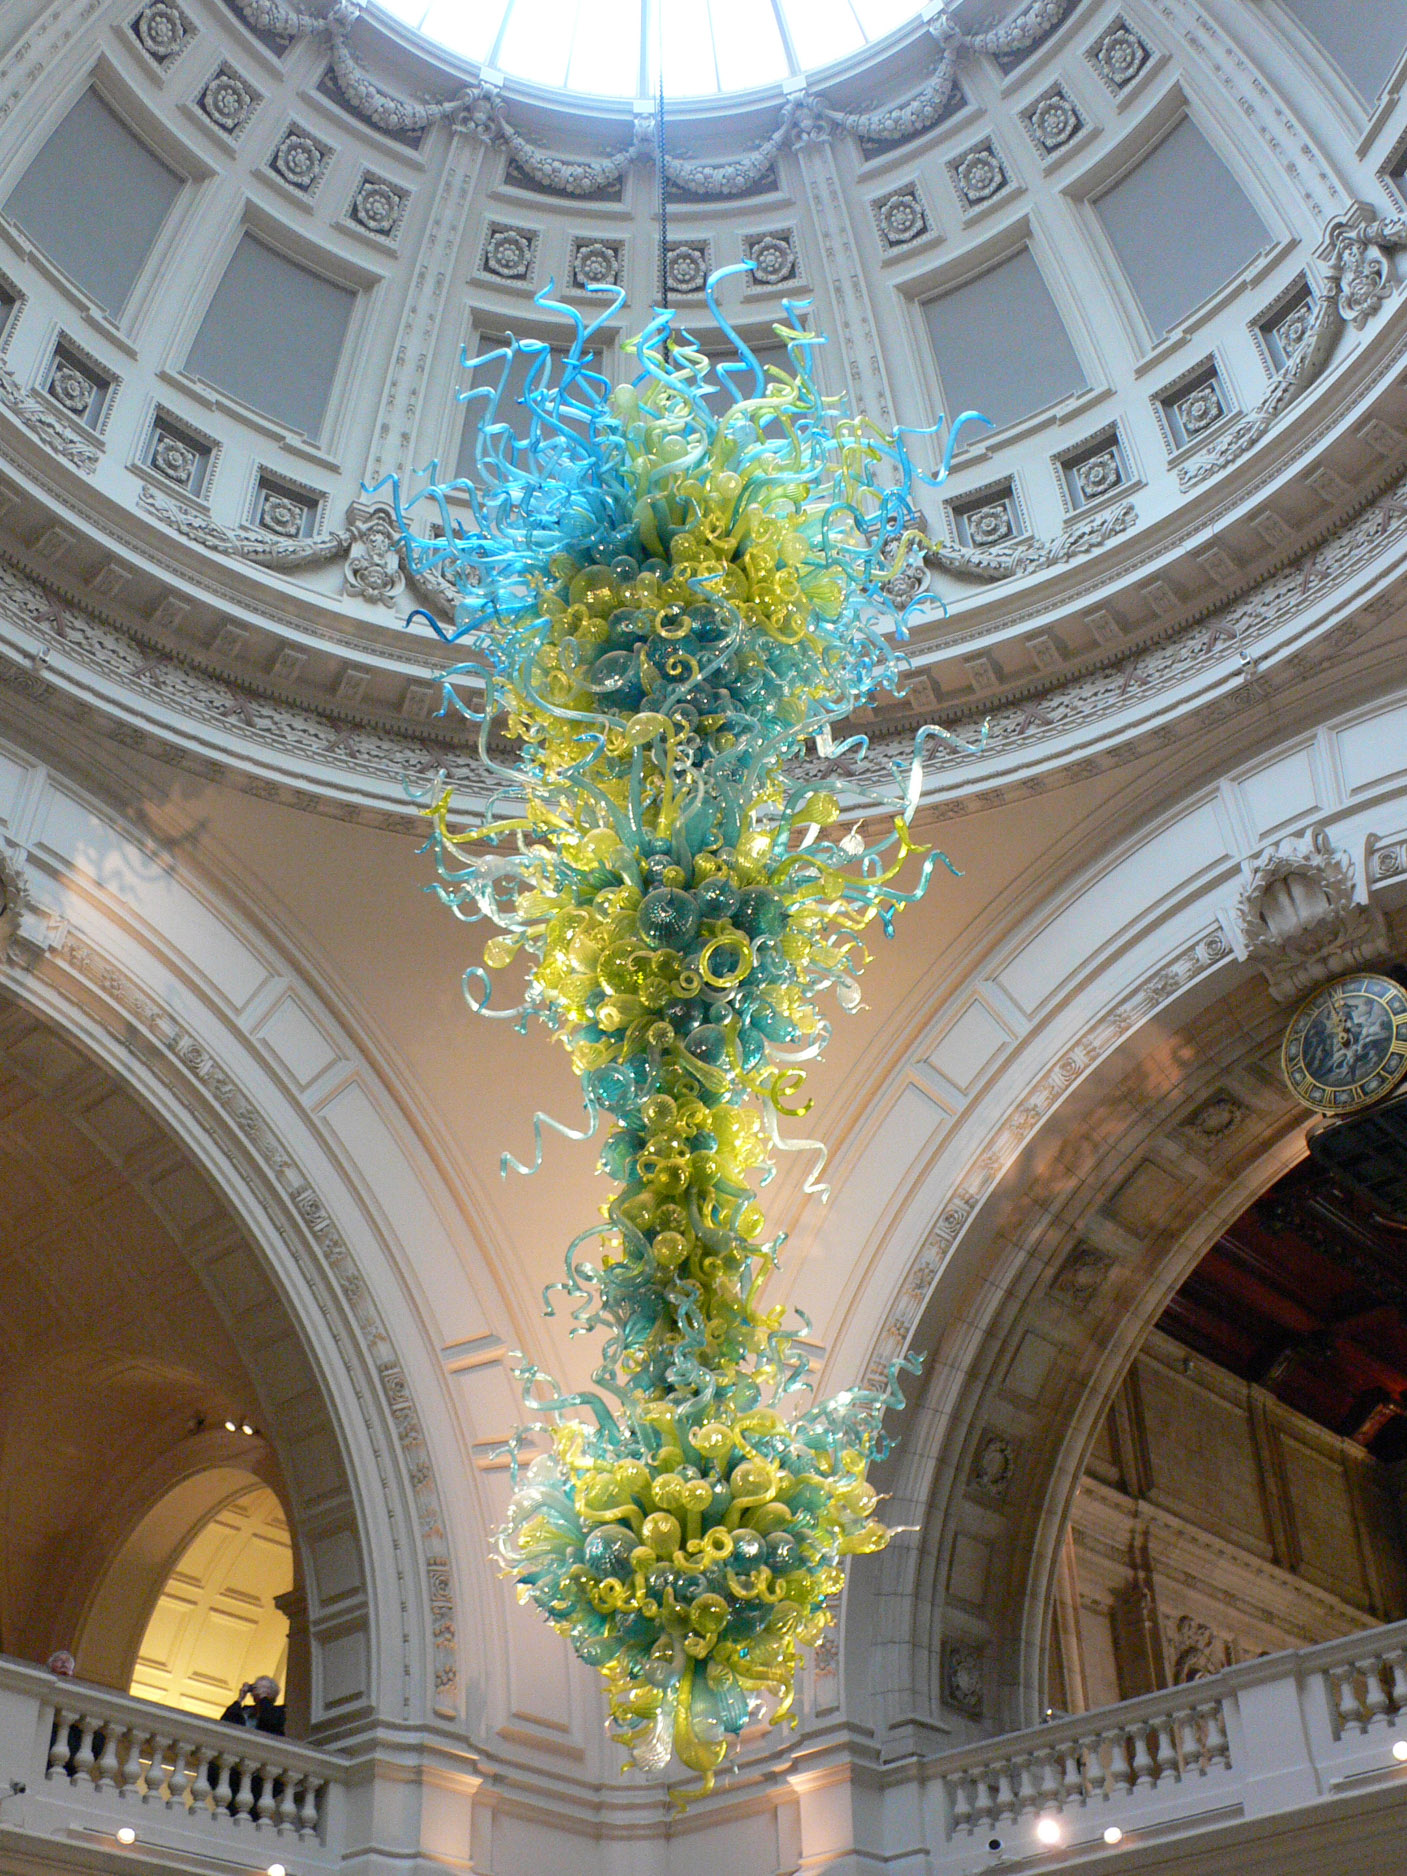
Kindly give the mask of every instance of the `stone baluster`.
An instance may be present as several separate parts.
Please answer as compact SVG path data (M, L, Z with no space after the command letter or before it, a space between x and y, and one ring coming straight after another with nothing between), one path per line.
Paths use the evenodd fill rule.
M188 1761L196 1749L190 1742L178 1740L173 1743L173 1758L166 1801L167 1808L186 1808L185 1800L187 1790L193 1778L193 1772L188 1769Z
M165 1781L165 1758L167 1749L171 1742L168 1736L153 1734L151 1738L151 1753L146 1769L142 1799L144 1803L163 1803L163 1789Z
M1085 1778L1091 1803L1097 1801L1106 1795L1106 1775L1103 1757L1103 1740L1100 1734L1082 1737L1079 1743L1078 1750L1083 1760Z
M76 1712L60 1706L55 1710L53 1735L48 1755L48 1765L46 1776L52 1778L62 1771L67 1772L69 1755L68 1734L69 1728L77 1718Z
M1343 1727L1356 1726L1366 1731L1366 1720L1357 1692L1357 1666L1350 1664L1337 1676L1338 1709Z
M1398 1651L1389 1658L1391 1674L1391 1699L1394 1713L1402 1713L1407 1707L1407 1653Z
M1138 1723L1132 1730L1134 1745L1132 1768L1134 1787L1151 1786L1157 1781L1154 1761L1149 1749L1149 1735L1152 1729L1149 1723Z
M1111 1750L1111 1759L1109 1771L1109 1796L1128 1795L1132 1785L1127 1736L1124 1730L1120 1728L1102 1733L1101 1738L1109 1743Z
M1178 1751L1183 1775L1195 1769L1200 1776L1205 1772L1202 1751L1202 1745L1194 1709L1182 1707L1171 1716L1171 1725L1176 1735Z
M956 1835L960 1830L971 1834L973 1813L969 1792L969 1781L965 1775L959 1774L945 1780L950 1803L951 1834Z
M209 1776L209 1771L215 1757L210 1749L204 1746L196 1748L196 1758L190 1788L191 1809L203 1814L209 1811L212 1792Z
M298 1814L296 1798L297 1788L297 1778L291 1773L287 1773L282 1783L277 1805L277 1827L280 1835L296 1833Z
M97 1788L104 1791L118 1789L121 1771L118 1749L119 1744L126 1736L126 1729L110 1723L104 1728L104 1740L101 1755L97 1763Z
M1226 1730L1221 1703L1217 1701L1200 1708L1197 1712L1207 1721L1207 1756L1209 1764L1220 1763L1227 1767L1231 1764L1230 1744Z
M212 1795L212 1808L215 1813L226 1812L231 1808L231 1773L233 1761L229 1754L222 1752L216 1754L213 1760L217 1773L216 1783Z
M1033 1754L1023 1754L1015 1761L1017 1776L1016 1784L1017 1814L1037 1808L1037 1789L1033 1773Z
M1017 1813L1016 1799L1013 1789L1011 1775L1012 1768L1010 1761L1002 1761L997 1769L997 1792L994 1810L994 1818L1015 1817Z
M1383 1663L1375 1656L1359 1664L1359 1670L1366 1684L1364 1730L1388 1714L1389 1700L1383 1677Z
M1081 1741L1070 1740L1063 1747L1061 1788L1064 1807L1068 1807L1076 1802L1083 1803L1085 1799L1085 1788L1081 1765Z
M262 1788L257 1799L255 1810L258 1823L267 1823L273 1816L275 1808L274 1786L278 1769L274 1764L267 1762L258 1768L262 1781Z
M251 1811L254 1803L251 1787L251 1777L257 1766L257 1761L247 1757L240 1757L236 1762L239 1775L239 1789L232 1802L232 1810L235 1822L239 1823L245 1820Z
M1038 1783L1038 1807L1042 1810L1059 1810L1063 1800L1063 1789L1061 1779L1056 1767L1056 1754L1052 1748L1043 1748L1036 1756L1040 1772Z
M299 1812L299 1836L305 1839L317 1837L319 1821L319 1798L324 1782L320 1777L309 1776L304 1779L302 1789L302 1800Z
M71 1768L72 1775L91 1783L91 1774L94 1763L93 1740L97 1725L94 1719L86 1715L79 1715L80 1736L78 1750L74 1756Z
M1160 1783L1168 1779L1176 1779L1181 1775L1175 1739L1175 1719L1171 1716L1165 1716L1156 1723L1155 1782Z
M134 1728L127 1730L128 1751L122 1770L122 1796L138 1795L143 1772L142 1751L147 1735L141 1729Z

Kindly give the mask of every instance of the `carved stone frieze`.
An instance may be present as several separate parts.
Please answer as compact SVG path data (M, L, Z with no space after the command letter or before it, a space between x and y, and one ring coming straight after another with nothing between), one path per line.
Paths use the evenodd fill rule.
M1381 907L1358 899L1352 856L1334 845L1321 827L1304 839L1287 838L1265 849L1254 862L1247 862L1232 919L1242 955L1262 972L1275 1000L1290 1002L1333 976L1385 960L1391 948Z
M27 638L40 640L39 656L18 664L0 657L0 682L40 704L63 697L41 673L50 665L50 649L83 669L86 720L102 724L92 707L92 678L117 689L106 734L148 753L169 755L173 740L155 724L173 719L187 723L189 734L175 740L175 748L223 746L233 757L238 771L240 746L266 774L271 762L301 776L300 804L310 807L320 798L306 787L311 773L339 773L355 787L370 781L394 803L402 803L406 781L427 787L439 771L448 785L477 798L488 785L488 773L467 749L370 724L354 724L243 686L147 647L76 609L58 606L35 581L0 562L0 616L20 622Z
M990 582L1012 578L1068 562L1093 551L1137 523L1137 510L1131 500L1065 530L1057 539L1030 537L1008 546L968 547L937 544L926 554L930 564L956 576ZM969 529L975 516L968 516ZM974 511L979 518L985 511Z

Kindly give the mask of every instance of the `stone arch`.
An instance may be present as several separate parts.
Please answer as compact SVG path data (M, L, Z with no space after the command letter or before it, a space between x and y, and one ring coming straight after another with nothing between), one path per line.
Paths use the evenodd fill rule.
M149 855L137 833L15 752L27 782L9 814L11 864L23 874L25 921L0 965L0 991L97 1065L164 1129L229 1225L202 1241L203 1278L249 1347L261 1414L286 1485L307 1598L313 1735L329 1742L378 1718L476 1718L488 1704L487 1686L506 1682L502 1631L485 1619L500 1601L484 1557L487 1522L435 1351L401 1294L397 1217L412 1201L416 1225L450 1243L453 1205L392 1132L394 1106L314 989L232 906ZM347 1149L306 1101L287 1057L297 1043L314 1039L347 1061L346 1077L394 1154ZM248 1014L251 992L262 989L262 1036ZM477 1673L466 1689L459 1666L467 1642ZM452 1555L453 1533L481 1539Z
M1397 954L1405 941L1400 880L1407 828L1399 697L1377 702L1265 753L1217 785L1165 811L1043 902L1035 893L1007 936L971 967L878 1106L905 1118L903 1155L890 1125L880 1176L863 1185L873 1235L848 1249L854 1266L889 1273L853 1301L832 1344L832 1369L877 1375L906 1347L927 1349L927 1375L900 1423L901 1445L882 1475L900 1537L847 1592L845 1704L921 1751L955 1735L1027 1725L1040 1718L1057 1548L1098 1419L1164 1303L1222 1228L1304 1152L1304 1118L1280 1085L1275 1060L1287 1012L1271 996L1262 956L1251 962L1237 907L1257 856L1292 835L1302 851L1345 855L1354 883L1353 925L1387 914ZM1235 1118L1224 1134L1196 1126L1207 1107ZM1294 775L1300 808L1287 815L1285 788Z

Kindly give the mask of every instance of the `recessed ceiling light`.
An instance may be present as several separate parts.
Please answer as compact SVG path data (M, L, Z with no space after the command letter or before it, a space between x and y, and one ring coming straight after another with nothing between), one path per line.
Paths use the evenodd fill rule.
M281 1863L275 1862L268 1866L267 1876L286 1876L285 1866Z
M1399 1740L1394 1743L1392 1749L1392 1756L1399 1762L1407 1761L1407 1740Z
M1036 1826L1036 1836L1041 1843L1049 1846L1057 1845L1062 1841L1063 1835L1060 1824L1055 1817L1045 1816L1040 1819Z
M238 1430L238 1425L233 1419L227 1419L224 1424L225 1430L232 1433Z
M1103 1832L1103 1841L1109 1845L1116 1845L1122 1841L1124 1833L1118 1825L1109 1825Z
M136 1842L136 1832L131 1826L123 1826L116 1831L116 1839L119 1844L129 1846Z

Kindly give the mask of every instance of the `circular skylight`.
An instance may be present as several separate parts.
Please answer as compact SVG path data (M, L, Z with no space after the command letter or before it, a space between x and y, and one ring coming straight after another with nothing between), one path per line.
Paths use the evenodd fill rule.
M656 86L657 38L661 45L666 94L680 98L742 91L774 84L844 58L902 26L920 10L916 0L379 0L380 6L422 34L470 60L539 85L600 97L629 98L652 96Z

